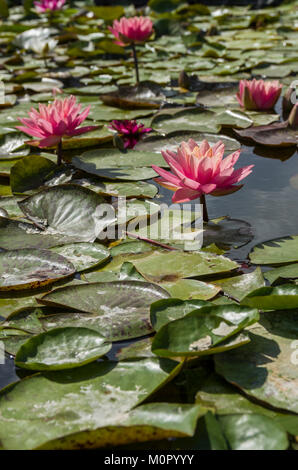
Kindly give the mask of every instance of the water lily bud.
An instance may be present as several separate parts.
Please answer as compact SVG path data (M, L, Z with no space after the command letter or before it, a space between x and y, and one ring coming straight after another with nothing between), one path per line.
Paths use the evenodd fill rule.
M289 86L285 93L283 97L282 107L283 109L283 113L290 113L292 109L294 104L294 100L296 97L296 89L291 86Z
M294 129L298 129L298 103L296 103L293 107L288 119L289 126Z
M180 74L178 80L178 84L180 88L189 89L190 85L190 78L188 74L183 70Z

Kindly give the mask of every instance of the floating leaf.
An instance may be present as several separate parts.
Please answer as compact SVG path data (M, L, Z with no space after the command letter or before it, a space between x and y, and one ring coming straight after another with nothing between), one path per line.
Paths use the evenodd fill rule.
M108 352L111 347L111 343L108 343L104 337L95 331L87 328L57 328L32 337L21 346L16 355L15 362L18 367L33 370L58 370L79 367L94 361Z
M68 371L67 380L63 371L51 372L34 375L3 390L0 400L0 413L8 418L4 433L0 430L1 447L7 449L30 449L43 446L51 447L49 442L60 439L59 448L96 447L110 443L111 435L105 440L98 430L107 426L119 426L127 419L129 411L144 400L179 370L175 362L149 358L141 360L116 363L106 361L89 365ZM75 442L72 437L69 444L63 439L76 433ZM57 441L52 448L58 447ZM52 402L49 408L49 396ZM22 428L22 432L15 431ZM27 404L24 408L24 399ZM13 413L11 407L13 402Z
M50 234L60 234L75 238L79 241L83 241L87 242L94 241L100 234L104 228L115 220L114 210L111 210L111 215L107 213L107 217L101 217L96 215L98 210L103 202L103 198L94 192L80 186L70 184L51 187L25 199L18 204L27 217L40 227L45 229L45 233Z
M156 300L168 297L168 293L160 287L145 282L137 281L125 281L121 282L110 282L94 283L86 285L72 286L58 289L42 297L40 301L46 305L65 307L89 313L92 315L81 315L72 317L66 316L61 323L68 322L63 326L86 326L89 328L94 328L110 340L115 341L142 336L151 332L152 328L149 319L149 308L151 303Z
M12 167L10 175L10 180L11 188L13 193L24 193L27 191L37 188L42 185L46 181L49 176L57 167L55 163L50 160L43 157L37 156L28 156L19 161Z
M243 138L247 139L251 142L257 144L270 146L276 147L280 147L297 146L298 139L297 134L297 130L291 128L286 125L288 124L284 122L282 123L274 123L270 125L253 127L252 128L239 131L236 131L237 135Z
M273 240L269 242L263 243L255 246L253 250L249 256L252 263L257 264L270 264L284 264L292 262L298 261L298 236L289 237Z
M107 260L110 256L109 251L102 245L95 243L76 243L74 244L66 245L53 248L50 250L61 255L72 263L76 270L77 271L84 271L94 267L98 266Z
M207 306L191 312L182 318L170 322L161 327L154 338L152 345L152 351L159 356L172 357L183 356L188 357L206 355L220 352L230 345L223 344L227 339L239 332L246 327L256 322L259 318L258 310L254 309L245 308L234 305L229 305L225 306Z
M245 297L241 301L242 304L261 309L270 310L274 310L291 309L298 308L298 286L287 284L275 287L262 287L251 292Z
M231 449L234 450L284 450L288 448L289 442L288 444L287 433L276 423L272 422L271 418L265 416L254 414L242 415L238 415L224 416L219 418L220 423Z
M57 254L46 250L20 249L0 252L0 291L27 289L32 289L40 287L61 279L71 276L75 271L74 267L68 260Z
M146 82L146 83L141 84L134 87L128 86L123 86L119 87L118 91L110 93L102 94L101 93L100 98L104 104L117 107L124 109L137 109L141 108L146 109L158 109L163 101L165 101L165 96L160 86L153 83Z
M271 270L264 273L264 277L272 284L282 281L286 279L297 279L298 277L298 263L296 263L286 266L282 266Z
M206 283L198 280L192 279L180 279L174 282L164 282L159 285L167 290L172 297L178 298L183 300L188 299L196 299L207 300L212 298L216 296L221 289L211 284Z
M0 216L0 228L1 232L0 247L4 249L9 250L24 248L32 248L45 249L63 244L63 243L68 244L77 241L77 237L73 237L57 233L51 233L38 229L35 225L20 221L13 220Z
M220 286L225 293L238 301L240 301L250 292L261 287L265 286L265 283L261 269L257 267L253 272L246 274L229 278L226 278L221 280L217 280L213 282L216 286Z
M170 251L172 252L158 252L156 251L151 253L143 259L132 261L139 272L147 279L153 282L171 282L181 278L196 277L201 277L207 275L232 271L237 268L237 264L227 258L204 252L197 252L193 253Z
M151 322L155 330L158 331L161 327L170 322L184 317L189 313L199 308L212 305L211 303L201 300L184 300L172 298L166 299L159 300L151 304L150 311L150 316Z
M258 324L254 325L249 334L251 342L238 351L232 351L216 356L216 371L229 382L234 384L242 390L249 396L253 397L276 408L287 410L297 413L298 407L298 394L297 355L295 351L297 336L297 314L295 310L263 313Z

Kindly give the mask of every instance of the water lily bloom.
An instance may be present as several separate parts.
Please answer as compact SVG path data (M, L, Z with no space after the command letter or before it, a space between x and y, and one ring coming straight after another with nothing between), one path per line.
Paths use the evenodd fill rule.
M136 17L128 18L123 17L119 20L114 20L112 27L109 27L110 31L112 32L116 39L115 43L121 46L131 45L133 54L136 76L136 81L138 85L140 81L139 75L138 62L136 48L136 44L140 44L145 42L152 34L153 30L153 24L149 17L137 16Z
M47 10L52 11L60 10L63 6L65 4L66 0L40 0L39 2L37 1L34 2L35 7L38 13L45 13Z
M269 110L273 108L277 101L280 95L282 90L282 86L278 80L270 81L258 80L254 79L250 81L246 80L241 80L239 84L239 91L236 96L238 101L241 106L247 110Z
M120 135L122 139L124 144L124 148L130 148L130 149L134 148L138 141L142 138L144 134L151 132L153 130L150 128L145 128L143 124L139 124L134 120L113 120L109 128L115 131Z
M132 43L142 43L146 41L152 34L153 30L153 24L149 17L137 16L136 17L128 18L123 17L119 20L114 20L112 27L109 27L110 31L112 32L116 39L115 43L119 45L124 46L128 45Z
M201 144L197 144L192 138L187 142L182 142L177 152L168 150L162 151L162 155L170 167L171 172L154 165L151 166L161 177L154 180L161 185L175 192L172 198L173 203L181 203L190 201L200 197L201 203L205 206L205 195L220 196L230 194L240 189L244 185L236 185L242 180L250 174L254 165L251 165L235 170L234 166L240 155L240 150L237 151L224 158L224 144L220 141L211 147L205 139ZM205 211L204 220L208 221L207 209L204 206Z
M61 100L57 99L52 103L47 105L39 104L39 111L33 108L28 112L29 118L17 118L24 126L15 126L21 131L31 136L39 138L28 143L35 145L41 148L60 145L63 137L67 137L76 136L88 132L97 128L99 126L93 126L79 127L89 114L90 106L81 112L81 104L77 104L74 95ZM58 155L58 162L61 163L61 156Z

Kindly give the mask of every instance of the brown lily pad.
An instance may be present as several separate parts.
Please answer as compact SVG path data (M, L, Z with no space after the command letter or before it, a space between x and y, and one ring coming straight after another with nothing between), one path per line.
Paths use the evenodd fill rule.
M252 127L247 129L241 130L235 130L235 132L238 136L248 140L250 142L257 144L275 147L287 147L294 146L298 145L298 130L290 127L286 121L281 123L274 123L270 125Z
M165 96L160 86L156 84L148 82L145 82L136 86L121 86L117 91L100 95L100 98L104 104L115 107L125 109L159 109L161 102L165 101Z

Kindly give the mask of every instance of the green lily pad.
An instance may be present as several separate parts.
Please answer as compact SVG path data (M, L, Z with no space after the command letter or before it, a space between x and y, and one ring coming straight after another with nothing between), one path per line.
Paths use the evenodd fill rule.
M87 242L94 241L100 234L104 228L115 220L114 211L112 216L109 215L105 218L96 217L96 212L103 202L103 198L94 192L80 186L68 184L48 188L34 195L27 198L18 204L27 217L44 230L48 234L60 234L75 238L79 241L83 241Z
M255 246L253 250L249 256L252 263L257 264L265 265L280 264L284 264L298 261L298 236L291 236L293 237L282 238L263 243Z
M12 167L10 175L10 180L11 188L13 193L24 193L27 191L37 188L42 185L46 181L49 176L57 167L55 163L50 160L43 157L37 156L28 156L19 161Z
M286 432L276 423L272 422L271 418L256 414L239 415L223 416L218 418L229 445L232 450L283 450L287 449L289 445Z
M160 328L166 324L177 319L183 318L185 316L189 313L202 307L209 306L213 305L211 303L203 300L184 300L172 298L166 299L159 300L151 304L150 311L150 319L155 331L159 331Z
M71 435L76 435L76 442L72 439L72 444L65 444L65 448L84 446L97 447L101 444L106 445L110 442L111 436L109 432L109 440L103 439L98 430L107 426L120 426L128 417L129 411L148 397L158 388L179 370L175 362L150 358L140 360L115 363L108 361L88 365L68 371L66 381L64 371L49 372L32 376L3 390L0 400L0 414L8 418L5 434L1 432L1 447L7 449L30 449L43 446L50 446L51 441L60 440L59 448L63 447L64 438ZM20 425L23 433L16 432ZM49 408L49 397L52 403ZM13 414L11 406L13 402ZM87 434L79 435L87 431Z
M241 304L262 309L268 310L272 310L293 309L298 308L298 286L290 284L280 285L282 286L270 287L262 287L251 292L247 295L241 300Z
M59 328L42 333L31 338L22 345L18 351L15 358L15 362L18 367L33 370L58 370L79 367L94 361L105 354L110 350L111 346L103 336L93 330L86 328Z
M57 254L46 250L20 249L0 252L0 292L11 290L30 289L38 288L56 281L71 276L75 271L74 266L65 258Z
M149 167L153 164L164 167L168 166L162 156L153 152L141 152L133 150L124 153L116 149L100 149L98 150L92 150L84 153L79 157L75 157L72 159L72 163L75 167L88 173L92 173L89 168L95 167L97 169L108 169L119 168L121 169L129 167L135 168L138 167Z
M155 285L140 281L123 281L121 282L101 282L75 286L65 287L54 291L42 297L39 301L46 305L70 308L91 314L92 315L67 315L59 322L59 326L86 326L89 328L94 328L110 340L115 341L143 336L153 331L149 319L149 308L151 303L156 300L167 298L169 295L165 290ZM56 320L55 317L50 320Z
M167 290L172 297L178 298L183 300L190 299L196 299L207 300L212 298L216 296L219 292L221 288L208 283L193 279L180 279L174 282L164 282L159 285Z
M282 281L286 279L297 279L298 277L298 263L295 263L290 265L278 267L269 271L264 272L264 277L272 284L279 283L277 282Z
M0 217L0 223L1 237L0 244L1 248L8 250L30 248L45 249L59 245L73 243L77 241L77 237L73 237L57 233L51 233L38 229L35 225L21 221L9 219L5 217Z
M70 261L73 265L77 271L81 272L98 266L107 260L110 256L109 251L102 245L95 243L77 243L73 244L67 245L51 248L51 252L52 251L59 254Z
M152 351L160 356L170 357L181 356L189 357L213 354L225 350L225 346L224 342L248 326L258 321L259 317L258 311L254 309L245 308L234 305L227 305L225 306L210 306L202 307L189 313L182 318L170 322L161 327L154 338L152 345Z
M193 253L172 251L168 252L160 252L154 251L144 258L132 261L137 269L143 277L153 282L173 282L181 278L198 277L224 272L228 272L232 271L238 267L237 263L232 261L227 258L202 251Z
M234 151L240 148L240 145L238 141L230 137L224 135L208 133L187 131L178 131L176 132L171 132L164 136L151 136L141 141L136 145L135 150L147 152L151 151L157 153L167 149L174 151L176 151L179 146L183 141L187 141L191 138L199 143L206 139L211 145L217 143L220 139L225 145L225 151L230 152Z
M246 394L272 407L297 413L298 407L298 393L297 355L295 350L297 337L297 324L296 320L297 314L295 310L262 313L260 322L250 328L249 334L251 342L238 351L232 351L216 356L216 371L229 382L234 384Z
M220 286L224 293L230 296L238 301L240 301L250 292L261 287L265 286L265 283L261 269L259 267L253 271L254 272L220 280L213 281L212 283L217 286Z
M99 194L111 196L116 197L120 197L124 196L128 198L136 197L143 198L151 198L155 197L158 192L158 188L154 185L142 181L128 182L123 181L121 182L104 181L97 179L91 177L78 180L74 180L73 183L86 187L91 190L96 192Z

